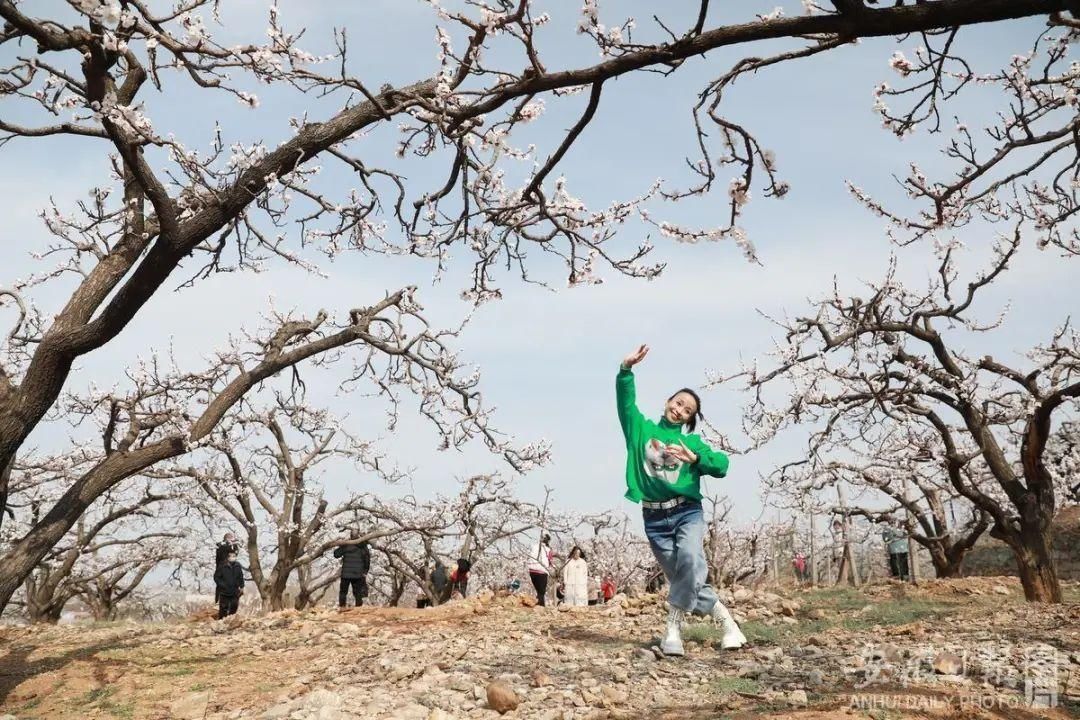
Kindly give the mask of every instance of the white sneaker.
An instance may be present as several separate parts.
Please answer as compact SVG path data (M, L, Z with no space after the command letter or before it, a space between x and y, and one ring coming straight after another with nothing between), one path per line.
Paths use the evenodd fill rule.
M665 655L672 656L682 656L685 654L683 642L681 634L681 625L684 615L684 611L674 608L670 609L665 635L660 646L661 650Z
M711 617L714 622L720 625L722 629L721 648L725 650L729 650L741 648L747 643L747 639L726 607L718 600L711 610Z

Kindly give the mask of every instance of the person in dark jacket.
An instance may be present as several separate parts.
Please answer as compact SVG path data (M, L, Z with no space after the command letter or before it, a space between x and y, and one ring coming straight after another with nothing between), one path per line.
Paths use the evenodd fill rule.
M339 588L339 608L345 608L347 604L347 596L351 585L356 607L363 606L363 598L367 596L368 592L366 577L370 567L370 548L367 542L351 542L350 544L338 546L334 551L334 557L342 559L342 567ZM356 531L352 531L349 538L354 541L358 539L360 534Z
M239 600L243 593L245 581L242 568L237 561L237 554L234 550L226 555L226 560L217 567L214 577L219 606L218 620L222 619L237 612Z
M217 568L225 562L229 553L238 554L239 546L236 536L230 532L225 534L222 542L218 543L216 547L214 568L216 573ZM219 601L219 596L215 588L215 602Z
M440 602L445 601L444 595L449 597L449 575L445 566L441 560L437 560L431 575L431 583L437 597L440 598Z

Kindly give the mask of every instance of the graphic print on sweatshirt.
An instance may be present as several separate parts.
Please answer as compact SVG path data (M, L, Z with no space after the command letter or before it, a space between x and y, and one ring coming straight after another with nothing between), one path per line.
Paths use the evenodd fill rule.
M647 441L645 447L643 466L646 474L652 478L664 481L672 485L677 483L682 462L668 452L666 445L658 439L654 438Z

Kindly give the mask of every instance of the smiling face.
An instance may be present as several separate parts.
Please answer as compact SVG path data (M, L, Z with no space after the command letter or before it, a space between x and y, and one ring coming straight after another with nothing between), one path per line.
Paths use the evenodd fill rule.
M694 397L688 392L679 392L666 402L664 416L669 422L679 425L684 425L694 417L698 411L697 403Z

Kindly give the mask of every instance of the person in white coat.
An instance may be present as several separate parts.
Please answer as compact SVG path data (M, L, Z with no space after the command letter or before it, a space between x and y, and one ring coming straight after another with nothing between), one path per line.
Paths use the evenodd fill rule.
M586 606L588 602L588 568L584 553L579 547L575 546L571 551L567 562L563 569L562 577L564 585L565 603L571 606Z

